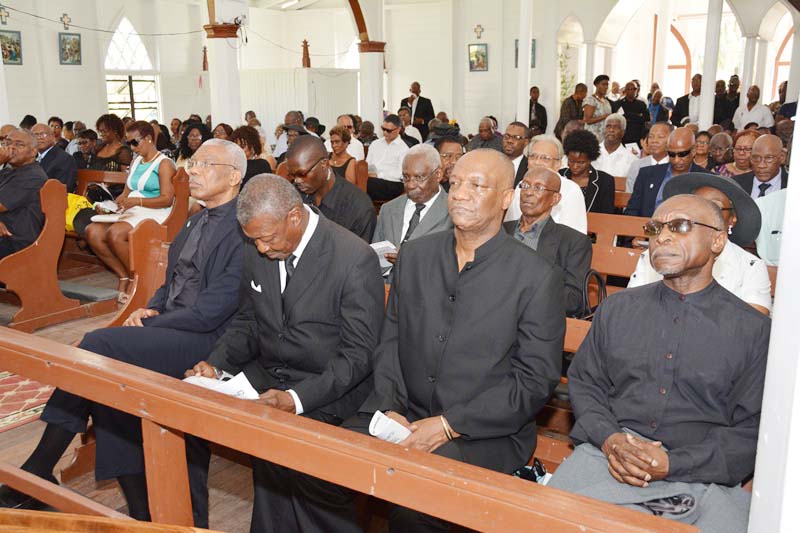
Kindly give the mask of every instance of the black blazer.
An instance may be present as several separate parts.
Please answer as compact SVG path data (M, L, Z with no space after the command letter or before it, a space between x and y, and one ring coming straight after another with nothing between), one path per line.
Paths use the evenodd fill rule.
M684 117L688 116L689 112L689 96L688 94L678 98L675 104L672 114L671 118L671 122L677 127L681 127L681 122Z
M165 309L169 291L169 283L173 276L182 250L190 233L189 229L200 217L201 213L192 216L170 246L165 283L156 292L147 307L159 311L160 315L143 320L143 324L149 327L159 327L212 334L218 337L222 335L237 310L238 298L242 269L244 238L236 218L236 208L229 210L226 216L218 222L208 247L209 252L200 268L202 275L198 298L193 306L165 313Z
M546 110L543 105L537 102L536 105L536 119L535 124L530 119L533 102L529 100L529 108L528 119L529 127L533 127L534 125L538 125L543 132L546 131L548 122Z
M318 226L307 245L283 294L280 290L279 262L262 256L252 244L245 245L244 262L238 313L208 359L210 364L233 373L244 371L254 388L260 392L270 389L295 390L307 414L317 410L344 419L354 414L370 389L371 360L378 338L384 312L384 288L377 255L363 240L320 215Z
M592 212L609 214L613 214L615 210L614 202L615 198L615 182L614 177L605 172L596 170L593 166L590 166L590 175L588 184L586 188L582 190L584 197L587 212ZM561 175L571 179L571 173L568 167L560 171Z
M669 167L669 163L662 164L643 167L640 169L635 182L634 188L624 213L632 216L649 217L653 215L657 195ZM711 173L708 170L692 162L689 172Z
M516 188L518 184L522 181L528 169L528 163L527 158L523 155L518 168L515 176L514 187Z
M732 178L749 194L751 194L756 179L753 171L747 173L735 176ZM788 173L785 167L781 167L781 189L787 188L788 178Z
M582 305L584 283L586 275L590 268L592 257L592 243L588 236L573 229L568 226L554 222L552 218L548 218L539 238L536 252L561 271L564 281L564 308L568 316L573 315L579 311ZM519 220L504 222L505 230L513 237Z
M428 125L429 121L435 118L435 113L430 99L420 96L418 96L417 108L413 118L423 118L423 124L417 124L412 121L412 124L419 130L423 140L423 142L427 140L429 132ZM412 105L408 103L408 97L401 100L400 107L407 107L412 110Z
M63 183L67 188L67 192L75 192L77 179L77 168L75 159L60 148L54 145L47 153L40 163L48 178L57 179Z

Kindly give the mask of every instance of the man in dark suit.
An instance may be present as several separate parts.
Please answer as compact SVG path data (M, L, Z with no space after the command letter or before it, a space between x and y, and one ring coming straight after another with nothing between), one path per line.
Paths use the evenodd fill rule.
M299 194L285 179L274 175L260 175L251 179L241 193L237 209L244 234L253 241L245 250L239 310L230 326L206 360L186 373L218 378L221 372L244 373L252 385L261 395L260 402L275 408L335 425L352 415L370 391L371 357L377 342L383 316L384 290L376 254L364 241L319 214L316 209L304 204ZM280 531L290 527L281 522L303 512L292 503L300 496L293 491L292 478L298 474L288 469L253 458L254 500L252 531ZM190 478L196 526L207 527L207 471L210 457L207 446L196 438L189 442Z
M535 131L534 135L545 133L547 128L547 112L543 105L539 104L538 101L540 94L540 89L536 86L532 86L530 90L528 125L530 129Z
M782 147L781 138L775 135L762 135L753 144L751 155L751 161L752 171L732 177L738 184L754 198L758 198L786 188L788 181L788 173L784 166L786 154Z
M528 460L536 444L535 415L548 399L560 376L565 325L561 276L545 259L507 234L502 227L503 214L513 199L513 167L505 156L492 149L476 149L464 155L453 169L448 205L455 229L429 235L404 244L395 266L394 281L379 345L375 353L374 391L355 416L343 426L365 434L375 412L384 413L411 432L400 446L511 474ZM302 475L304 507L318 519L311 530L287 524L284 530L361 532L349 490ZM390 512L390 531L440 531L448 528L441 520L396 506Z
M55 140L52 129L48 126L44 124L37 124L31 129L31 133L36 137L37 143L38 155L37 160L49 178L57 179L63 183L67 188L67 192L75 192L77 180L77 169L75 160L60 148L55 145Z
M189 219L170 247L165 283L158 289L146 308L135 310L126 321L123 327L100 329L86 335L78 347L177 378L183 377L184 371L205 357L225 330L236 311L242 265L243 238L236 219L236 198L247 161L242 149L229 141L213 139L207 142L196 151L194 159L209 165L189 169L191 195L206 203L206 208ZM85 432L88 416L92 417L97 438L96 479L117 478L127 499L130 516L148 521L149 515L139 418L56 389L48 402L41 419L48 423L39 445L21 468L54 483L53 468L76 434ZM0 491L0 505L7 507L33 508L39 505L35 500L4 487Z
M586 275L590 268L592 255L592 244L588 236L565 225L554 222L550 216L552 208L560 202L561 178L554 170L541 166L535 166L530 168L521 183L520 206L522 214L519 220L505 222L504 227L508 233L537 252L562 273L564 282L563 299L565 311L570 316L580 311L583 304L583 289Z
M444 178L440 155L432 145L422 144L411 148L406 154L403 161L403 175L405 194L381 206L373 242L390 241L397 249L406 241L419 238L428 234L451 229L452 225L447 209L447 194L442 188L440 184ZM384 256L389 263L395 264L397 253L389 253ZM385 276L389 271L387 267Z
M651 217L657 206L662 202L664 185L675 176L691 172L698 172L709 173L706 169L697 165L693 161L695 150L695 137L691 129L683 127L675 129L670 135L667 146L667 153L669 157L669 163L642 167L638 172L631 196L625 210L626 215L645 217Z
M524 154L525 149L530 139L530 129L523 123L516 121L508 125L502 139L502 151L511 161L513 165L515 174L514 183L514 188L521 182L527 171L528 167L528 162Z
M63 150L66 150L67 145L69 144L69 140L63 137L62 133L64 130L64 122L60 117L54 116L48 119L48 125L53 133L54 139L54 144ZM71 128L72 123L69 123Z
M697 122L699 111L699 98L701 91L702 75L698 73L693 76L691 80L691 92L677 99L671 118L671 122L677 127L682 126L683 119L688 116L691 122Z
M422 137L423 141L427 140L429 132L428 123L436 116L430 99L420 96L421 88L419 82L414 81L410 87L410 95L406 98L402 99L399 107L406 107L411 109L412 124L418 129Z

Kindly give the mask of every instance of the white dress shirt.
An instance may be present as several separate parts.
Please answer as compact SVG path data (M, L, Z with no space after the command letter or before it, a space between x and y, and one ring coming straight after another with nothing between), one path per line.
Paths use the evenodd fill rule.
M346 149L346 153L347 153L358 161L364 160L364 149L363 145L360 140L353 136L350 141ZM333 152L329 138L325 142L325 147L328 152L331 153Z
M79 149L78 142L78 138L76 137L70 141L65 149L65 151L68 155L72 155L76 153Z
M651 155L631 163L627 176L626 183L626 192L633 192L634 185L640 169L644 167L661 164L669 162L669 157L665 154L664 158L660 160L657 160Z
M700 99L700 95L695 96L689 93L688 97L689 101L689 105L688 116L691 123L697 124L699 121Z
M417 140L421 143L423 142L421 134L417 128L412 125L404 126L404 130L405 134Z
M278 139L273 152L273 156L277 159L284 153L288 150L288 137L286 132L284 131Z
M713 278L723 287L747 303L761 306L771 311L772 306L771 285L765 262L728 240L723 250L714 263L712 271ZM649 251L645 251L639 258L636 269L630 279L628 288L636 287L664 279L651 265Z
M580 186L568 178L561 176L561 201L551 210L551 217L554 222L566 225L584 234L587 234L587 218L584 198ZM504 221L518 220L521 217L520 200L520 193L521 189L517 186L514 192L514 197L511 204L508 209Z
M733 123L737 130L741 130L748 124L755 121L759 127L772 127L774 124L774 119L768 107L762 104L755 104L752 109L748 110L747 103L738 107L733 116Z
M405 236L416 208L416 203L407 198L403 215L403 221L400 237L401 241ZM429 210L440 194L442 190L441 185L438 192L424 204L425 206L421 211L419 221L421 222Z
M613 177L618 177L627 176L631 166L638 159L631 151L621 144L617 148L614 152L609 153L606 148L604 143L600 143L600 156L592 165L598 170L608 173Z
M375 141L370 145L367 157L367 161L370 172L374 172L377 178L389 181L398 182L402 182L402 161L409 148L402 139L398 136L391 144L387 143L384 137Z
M47 149L43 152L39 153L36 160L37 162L41 162L46 156L50 150L51 150L56 146L54 145Z
M303 205L309 215L308 223L299 243L293 254L295 257L292 264L296 268L303 253L314 233L317 227L319 219L319 215L314 212L308 205ZM279 262L279 274L280 278L281 294L284 292L287 282L287 277L285 263L284 259ZM293 389L286 390L293 399L295 406L295 412L299 415L303 413L303 406L299 397Z
M753 183L751 191L751 198L757 199L761 193L761 191L759 187L762 183L766 183L770 185L766 190L763 196L766 196L781 190L781 170L779 167L778 173L773 178L766 182L762 182L757 179L753 178Z

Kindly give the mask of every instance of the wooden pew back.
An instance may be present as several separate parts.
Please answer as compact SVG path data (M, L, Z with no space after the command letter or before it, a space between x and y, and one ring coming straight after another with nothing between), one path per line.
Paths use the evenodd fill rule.
M120 184L125 185L127 180L128 172L115 172L95 170L85 169L77 170L77 181L76 194L85 196L87 192L89 184L93 183L114 184Z
M9 330L0 332L0 359L5 369L141 417L151 515L154 521L189 526L192 520L183 434L188 433L338 484L477 530L523 530L535 525L545 531L697 531L694 528L517 479L510 476L398 446L264 406L198 388L163 375L41 338ZM22 472L8 467L2 479L13 487L21 487ZM32 496L54 503L53 491L44 480ZM74 509L68 501L58 504L67 513Z
M170 214L163 224L166 228L167 233L166 238L166 242L171 242L178 234L187 220L189 208L189 178L184 168L179 168L173 178L173 184L175 199Z
M368 166L367 161L364 160L355 162L356 186L361 190L366 193L367 189L368 173Z
M589 234L596 236L595 243L604 246L619 246L619 237L631 237L643 239L648 239L644 232L643 225L650 220L645 217L637 217L622 215L594 213L587 213L587 230Z

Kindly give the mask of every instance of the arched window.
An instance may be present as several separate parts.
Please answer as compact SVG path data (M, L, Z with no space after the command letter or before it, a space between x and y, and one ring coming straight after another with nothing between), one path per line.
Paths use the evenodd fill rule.
M790 28L782 41L775 58L774 70L772 88L772 92L773 98L777 93L779 83L784 80L788 80L791 63L791 55L793 44L794 32L794 28ZM769 100L765 97L764 101Z
M158 106L157 73L154 68L146 47L140 36L127 18L123 17L111 39L105 59L106 81L108 105L109 112L124 117L131 117L137 120L151 120L159 118Z
M666 87L682 86L684 91L679 94L684 94L689 92L692 73L692 62L691 53L686 41L678 29L673 25L670 26L671 33L674 38L668 44L668 58L682 58L682 62L668 65L667 79L665 83Z

